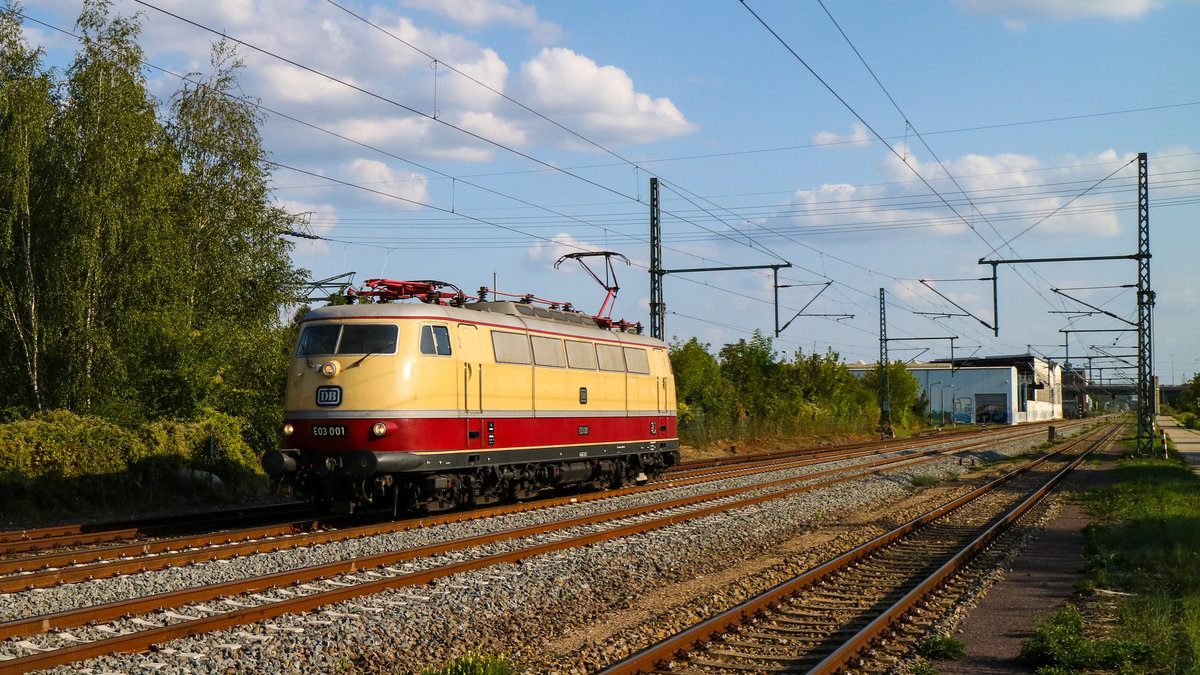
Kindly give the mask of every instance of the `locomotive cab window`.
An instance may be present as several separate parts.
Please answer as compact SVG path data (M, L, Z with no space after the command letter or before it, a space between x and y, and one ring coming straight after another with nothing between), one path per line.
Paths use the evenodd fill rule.
M398 326L391 324L331 324L306 327L301 336L297 351L298 356L345 354L395 354L398 337Z
M448 329L446 326L438 325L427 325L421 326L420 351L422 354L448 356L452 353Z
M319 325L306 327L301 336L297 351L297 356L320 355L327 355L335 353L341 329L341 325Z
M348 324L343 326L341 338L337 350L337 354L371 354L392 353L396 351L398 327L394 325L380 324Z

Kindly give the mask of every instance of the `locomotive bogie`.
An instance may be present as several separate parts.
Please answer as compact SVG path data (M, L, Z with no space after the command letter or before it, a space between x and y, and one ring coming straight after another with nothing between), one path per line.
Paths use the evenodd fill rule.
M380 304L320 308L307 315L290 371L283 449L264 455L263 466L274 482L305 498L347 511L364 508L429 511L530 498L540 492L618 486L656 473L678 461L674 385L664 343L645 337L602 330L583 316L556 312L558 321L531 316L530 308L516 303L480 303L457 308L438 305Z

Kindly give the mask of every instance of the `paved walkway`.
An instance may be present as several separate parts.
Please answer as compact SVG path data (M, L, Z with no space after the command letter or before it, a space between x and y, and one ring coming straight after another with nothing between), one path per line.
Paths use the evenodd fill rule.
M1165 416L1159 416L1156 421L1160 428L1165 430L1168 436L1174 443L1183 458L1192 466L1194 470L1200 473L1200 431L1188 429L1180 426L1173 418ZM1156 438L1155 449L1159 451L1161 441Z

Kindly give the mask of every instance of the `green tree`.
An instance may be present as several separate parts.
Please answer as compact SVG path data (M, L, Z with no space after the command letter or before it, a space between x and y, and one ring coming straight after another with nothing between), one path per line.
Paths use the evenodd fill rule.
M252 427L261 429L277 417L294 332L280 322L279 308L287 302L304 275L292 266L289 257L291 245L280 233L295 228L297 218L272 205L267 158L259 131L263 118L254 101L243 98L237 77L243 66L228 42L214 44L211 55L212 72L205 78L193 73L172 101L169 135L181 163L183 177L176 217L186 235L182 253L184 272L189 281L186 294L187 358L160 376L177 391L187 392L175 405L180 408L204 406L236 411L257 419ZM269 429L280 427L272 421Z
M66 102L53 125L54 162L53 197L57 212L43 233L58 249L45 263L45 282L55 289L50 313L54 321L53 341L48 333L45 355L56 364L53 406L120 419L137 418L137 381L160 356L161 347L178 331L178 237L171 211L178 194L178 172L172 151L156 117L156 104L146 87L137 38L140 28L136 19L108 16L108 0L87 0L75 27L82 36L82 46L68 72L65 87Z
M681 344L677 339L670 344L669 355L675 379L677 403L682 404L681 415L686 423L691 410L703 410L705 418L718 425L726 425L732 421L735 408L732 388L724 378L716 358L710 353L708 344L702 344L694 337Z
M165 109L148 93L138 44L139 18L111 16L109 0L86 0L77 23L82 45L61 83L41 66L41 54L22 43L16 4L0 15L0 257L0 363L22 374L27 386L6 388L0 404L28 409L61 408L121 422L193 417L214 409L239 416L258 448L275 442L294 328L281 322L280 313L304 275L289 262L290 244L281 233L295 228L295 219L273 205L256 101L243 98L237 78L241 66L228 43L214 45L211 74L191 77Z
M731 385L736 393L736 400L740 415L749 419L767 419L778 409L779 391L773 384L779 370L772 339L756 329L749 341L742 339L735 343L725 345L720 351L720 367L722 375Z
M925 403L920 390L920 382L916 376L908 372L904 363L899 361L890 361L888 370L892 425L900 427L912 427L922 416ZM880 371L878 363L874 369L865 373L861 383L866 391L874 393L879 392Z
M51 123L56 109L52 74L42 66L42 50L29 48L22 38L20 25L16 16L21 10L19 3L6 3L7 7L0 11L0 313L0 362L9 364L8 372L20 372L25 386L10 386L0 404L41 410L43 406L43 372L40 366L43 336L39 314L40 281L36 273L45 252L35 234L41 213L39 186Z

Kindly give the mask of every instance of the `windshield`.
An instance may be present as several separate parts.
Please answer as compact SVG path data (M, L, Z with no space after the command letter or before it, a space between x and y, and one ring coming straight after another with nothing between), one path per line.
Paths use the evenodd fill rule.
M333 324L306 327L301 336L297 350L297 356L306 356L344 354L386 354L395 352L398 339L398 326L391 324Z

